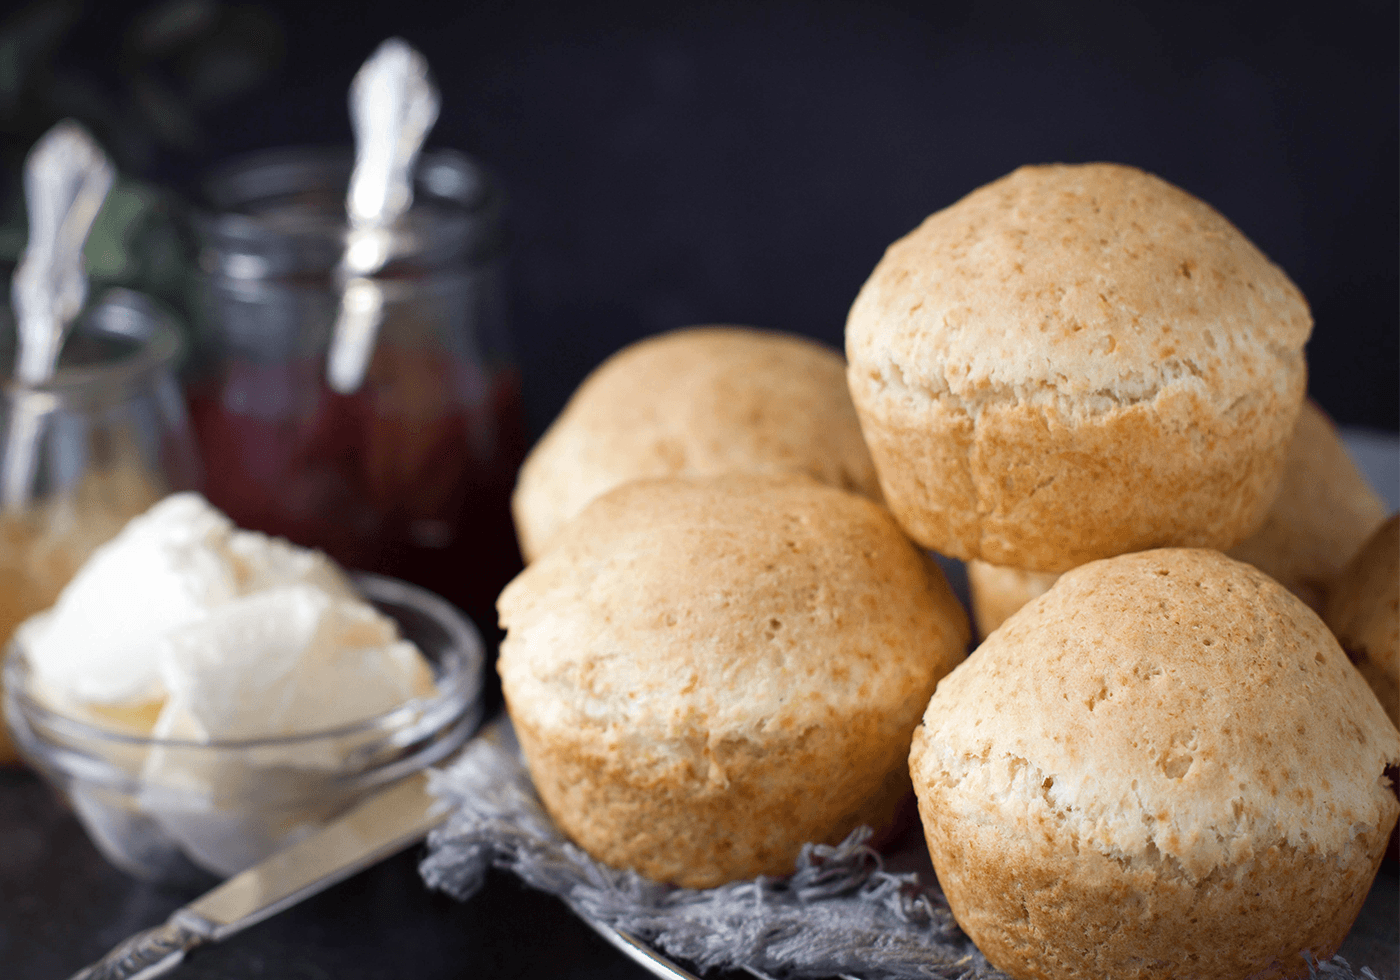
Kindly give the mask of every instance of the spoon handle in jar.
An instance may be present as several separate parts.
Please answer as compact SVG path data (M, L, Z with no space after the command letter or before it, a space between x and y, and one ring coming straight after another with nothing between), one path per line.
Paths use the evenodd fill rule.
M413 168L424 141L439 115L440 99L424 57L400 38L391 38L383 42L355 75L350 92L350 110L355 137L355 164L347 194L347 211L352 229L389 226L407 211L413 202ZM347 262L358 267L349 270L364 275L376 271L355 260L359 257L347 254Z
M414 164L439 112L440 99L424 57L400 38L391 38L382 43L355 76L350 93L350 108L355 137L355 163L346 197L349 228L338 274L342 282L342 296L327 362L327 378L333 390L352 395L362 383L370 361L382 317L383 290L372 278L393 256L393 225L412 207Z
M24 165L25 198L28 215L28 239L23 256L13 276L13 298L19 343L16 374L22 383L30 385L46 382L53 373L67 326L78 314L85 299L87 287L82 248L115 178L115 169L94 139L79 124L67 119L50 129L29 152Z
M115 169L95 140L79 124L67 119L53 127L30 150L23 170L28 223L28 242L11 284L17 336L16 378L20 384L11 397L11 415L0 453L0 505L6 510L21 509L30 498L44 422L52 407L50 395L30 389L53 377L68 325L80 311L88 291L82 249L115 178Z

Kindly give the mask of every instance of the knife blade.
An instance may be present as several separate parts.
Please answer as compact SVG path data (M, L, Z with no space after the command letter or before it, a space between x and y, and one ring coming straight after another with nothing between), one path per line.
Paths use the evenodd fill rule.
M420 771L370 797L315 834L240 873L174 913L163 924L128 938L97 962L75 973L70 980L146 980L172 971L192 948L227 938L375 864L424 838L447 814L447 807L434 799L427 789L427 775Z

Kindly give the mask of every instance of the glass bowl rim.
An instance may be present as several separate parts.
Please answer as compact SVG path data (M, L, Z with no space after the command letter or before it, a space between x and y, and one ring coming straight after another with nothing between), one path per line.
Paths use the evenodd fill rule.
M430 696L414 698L380 714L329 729L287 736L216 740L158 739L99 726L58 712L37 700L24 688L22 671L28 671L27 659L15 641L9 642L2 659L4 700L13 701L24 716L25 724L32 729L35 720L68 736L94 742L211 753L289 747L342 738L376 730L395 731L407 728L413 720L438 717L442 712L451 710L432 730L446 730L481 700L485 659L484 643L474 624L448 602L429 590L405 581L373 573L354 571L348 573L366 600L375 605L380 601L414 608L445 630L451 641L445 652L453 656L441 658L442 674L435 679L436 692Z

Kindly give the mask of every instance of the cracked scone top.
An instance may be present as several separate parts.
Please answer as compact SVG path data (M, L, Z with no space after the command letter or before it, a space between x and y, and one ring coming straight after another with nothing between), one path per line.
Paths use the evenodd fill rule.
M1366 896L1400 806L1386 772L1400 763L1400 735L1323 623L1304 603L1252 567L1209 550L1161 549L1091 563L1066 574L1045 594L1017 612L937 688L912 743L911 772L934 865L958 921L993 963L1013 976L1057 978L1307 976L1302 950L1324 959L1339 946Z
M1196 198L1150 174L1123 165L1089 164L1024 167L938 212L889 248L855 300L847 321L848 382L888 505L914 540L943 553L1027 570L1059 572L1089 560L1166 544L1229 549L1259 526L1274 494L1305 387L1303 348L1313 325L1306 302L1291 281L1220 214Z
M595 858L617 867L633 868L655 880L702 888L755 874L790 874L803 842L835 843L862 822L879 829L908 791L907 757L910 735L936 683L963 657L968 634L966 617L936 565L912 545L882 507L860 496L821 485L806 476L737 475L634 481L602 496L562 530L556 544L504 590L497 605L506 635L498 662L505 698L535 785L558 825Z

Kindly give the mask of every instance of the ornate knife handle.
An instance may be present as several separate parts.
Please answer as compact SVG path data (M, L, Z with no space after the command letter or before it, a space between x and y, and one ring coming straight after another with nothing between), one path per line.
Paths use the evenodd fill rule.
M100 960L74 974L70 980L147 980L164 974L175 968L189 950L213 939L213 925L183 908L161 925L129 937Z

